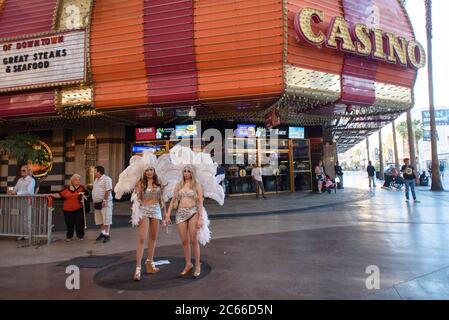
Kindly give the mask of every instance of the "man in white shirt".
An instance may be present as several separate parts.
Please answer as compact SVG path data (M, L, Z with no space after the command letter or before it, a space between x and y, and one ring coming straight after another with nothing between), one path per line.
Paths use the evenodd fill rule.
M23 165L21 168L21 177L17 182L15 187L7 192L10 195L20 195L18 196L27 195L32 195L34 194L35 184L36 184L35 180L32 176L32 169L27 165Z
M97 166L95 169L95 180L93 186L92 195L92 199L94 204L95 212L95 225L101 225L101 234L97 237L96 241L102 241L105 243L110 240L110 226L112 223L113 206L112 185L112 179L104 174L106 170L101 166Z
M259 166L254 165L252 169L251 174L256 192L256 198L260 197L259 196L259 188L262 190L262 194L263 198L266 198L264 188L262 174L262 168Z

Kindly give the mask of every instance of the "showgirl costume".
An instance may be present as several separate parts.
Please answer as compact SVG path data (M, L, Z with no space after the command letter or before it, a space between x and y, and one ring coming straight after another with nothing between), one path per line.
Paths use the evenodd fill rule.
M175 207L176 213L176 223L178 224L189 219L198 212L198 207L184 208L178 208L176 204L182 197L191 197L196 202L198 198L196 191L192 190L185 192L180 190L175 193L176 186L183 178L182 170L186 167L192 171L198 183L202 186L204 197L213 199L221 205L224 203L224 190L217 181L215 177L217 166L213 161L210 155L202 152L193 152L190 148L184 147L179 144L171 148L170 152L159 157L156 170L161 173L160 177L164 186L163 197L165 202L169 201L172 197L176 197ZM210 222L204 205L202 211L202 226L198 231L198 240L200 244L205 245L210 242L211 236L211 232L209 228Z
M162 220L161 208L165 204L162 200L162 191L160 187L154 189L149 185L142 193L142 200L147 201L152 199L157 200L156 204L145 205L139 198L138 194L133 190L138 182L143 176L147 168L154 168L156 171L157 162L157 158L151 149L149 149L144 151L143 156L133 156L130 160L129 166L119 175L119 179L114 189L116 198L120 200L124 193L132 193L131 199L132 205L132 213L131 222L133 226L138 226L142 217L152 218Z
M138 226L141 218L146 217L161 219L161 205L157 204L153 206L144 206L141 204L137 194L133 191L136 184L142 177L146 169L150 167L154 168L164 187L162 192L159 187L155 190L151 189L144 190L143 197L160 197L158 203L163 204L169 201L173 196L180 197L192 197L196 202L198 195L192 190L185 193L181 192L174 196L175 187L182 179L182 169L187 165L193 169L196 180L202 187L204 193L204 197L213 199L221 205L224 203L224 191L216 179L215 176L218 164L214 163L210 155L202 152L193 152L190 148L184 147L179 144L173 147L168 154L165 154L157 158L154 154L152 149L145 150L142 157L138 156L133 156L130 160L130 165L119 175L119 180L114 189L117 199L121 199L123 194L133 192L131 199L133 203L132 208L132 217L131 221L133 226ZM198 242L203 245L210 242L211 234L209 227L210 223L206 210L203 205L202 226L198 231ZM196 206L191 208L175 208L176 212L176 223L188 220L199 210Z
M162 192L160 187L157 187L155 191L150 187L149 187L144 191L143 192L143 200L155 200L158 202L154 204L143 205L145 204L140 204L139 210L141 211L141 215L142 217L158 219L158 220L162 220L162 217L160 201L162 198Z

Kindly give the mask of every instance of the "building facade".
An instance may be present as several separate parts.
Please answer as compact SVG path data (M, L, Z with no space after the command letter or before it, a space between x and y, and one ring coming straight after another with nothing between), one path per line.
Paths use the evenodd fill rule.
M284 170L267 170L268 189L285 191L312 188L313 165L322 157L331 174L336 155L336 148L345 151L413 106L413 88L418 69L426 65L424 47L415 41L412 27L401 1L361 0L232 0L0 0L1 77L0 82L0 137L13 132L34 132L51 148L53 159L52 168L42 185L49 190L59 190L72 173L84 173L89 184L93 165L103 165L115 183L131 156L150 146L163 150L171 146L166 138L138 139L139 132L161 132L193 125L192 120L200 121L202 128L258 130L274 127L286 134L277 153L284 164ZM248 192L247 180L248 164L225 167L229 183L229 193ZM0 189L14 182L14 161L3 157L0 163ZM253 136L242 136L246 155L259 148L248 144ZM304 135L289 134L298 131Z

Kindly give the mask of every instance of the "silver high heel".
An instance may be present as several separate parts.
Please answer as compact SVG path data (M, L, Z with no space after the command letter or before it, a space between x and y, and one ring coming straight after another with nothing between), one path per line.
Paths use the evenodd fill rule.
M135 281L140 281L141 279L141 267L137 266L134 274L133 279Z

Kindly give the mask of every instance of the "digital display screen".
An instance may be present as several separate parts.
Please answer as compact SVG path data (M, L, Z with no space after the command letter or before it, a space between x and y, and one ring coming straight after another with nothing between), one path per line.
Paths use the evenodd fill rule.
M292 139L304 139L304 127L289 127L289 138Z
M256 137L256 126L254 125L238 124L237 127L236 133L236 137L242 138L255 137Z
M197 132L197 126L194 124L191 124L187 125L176 125L175 129L176 131L176 136L180 138L183 138L196 137L198 133Z
M159 139L168 140L171 138L171 134L175 131L175 128L157 128L156 133L156 139Z
M152 140L156 139L156 129L153 127L149 127L151 128L137 128L135 129L136 141L141 141Z

